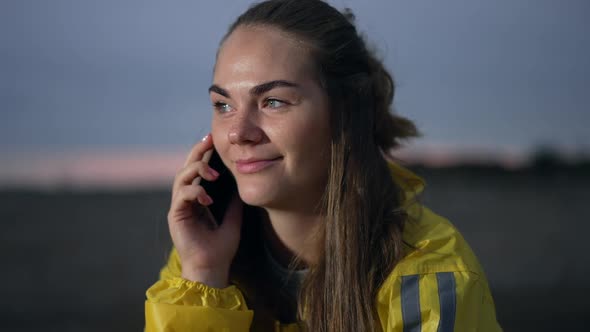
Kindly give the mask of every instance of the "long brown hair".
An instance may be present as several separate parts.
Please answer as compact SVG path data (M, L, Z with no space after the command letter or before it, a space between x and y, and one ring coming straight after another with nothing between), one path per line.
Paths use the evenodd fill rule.
M402 257L402 232L407 215L402 208L403 193L393 181L387 163L392 149L398 146L401 140L418 135L417 129L412 122L392 113L391 107L395 89L393 79L383 65L368 48L354 26L354 15L348 10L342 13L321 0L270 0L253 5L231 25L226 37L240 26L265 26L278 29L303 41L310 50L310 55L316 66L318 77L331 102L331 162L328 181L321 206L325 220L320 233L324 244L318 265L312 266L302 285L297 306L298 319L311 331L374 331L380 329L375 302L378 290L395 265ZM243 229L243 236L233 269L234 279L244 287L246 297L253 302L266 301L266 310L275 311L275 315L281 316L281 309L268 308L273 299L262 299L256 293L275 298L274 303L281 301L271 291L258 289L264 276L258 272L263 263L260 258L260 239L255 230L254 221L249 221ZM289 303L281 302L282 306L290 307Z

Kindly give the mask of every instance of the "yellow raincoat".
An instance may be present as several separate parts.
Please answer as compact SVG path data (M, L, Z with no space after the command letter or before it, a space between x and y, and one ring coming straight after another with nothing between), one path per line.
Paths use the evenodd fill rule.
M381 287L376 300L378 315L384 332L405 331L417 332L435 331L439 332L462 331L502 331L496 319L494 304L485 275L473 252L461 235L449 221L418 204L410 204L407 211L414 221L406 222L403 239L416 248L398 263ZM215 289L198 282L192 282L181 278L181 268L178 254L174 249L167 264L160 272L160 280L147 290L145 307L146 331L242 331L259 330L252 323L254 312L248 308L240 290L233 285L223 289ZM404 189L408 198L424 190L424 181L400 165L390 164L394 181ZM275 324L275 332L299 331L297 324L281 324L278 320Z

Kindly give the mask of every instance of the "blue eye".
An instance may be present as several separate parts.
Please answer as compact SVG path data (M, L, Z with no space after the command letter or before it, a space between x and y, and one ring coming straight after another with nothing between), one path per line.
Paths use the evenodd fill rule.
M231 110L231 106L225 103L221 102L215 102L213 105L214 109L219 112L222 113L226 113L230 111Z
M271 108L278 108L284 106L286 103L282 101L275 99L267 99L265 102L265 106Z

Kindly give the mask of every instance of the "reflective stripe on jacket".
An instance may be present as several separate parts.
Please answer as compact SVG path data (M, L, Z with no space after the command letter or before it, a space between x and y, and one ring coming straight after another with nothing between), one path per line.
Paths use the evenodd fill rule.
M440 332L463 331L502 331L496 319L494 304L485 275L473 252L461 235L449 221L416 203L406 206L410 217L404 229L403 240L414 248L396 266L381 287L376 300L379 319L384 332L420 332L433 331ZM233 285L223 289L215 289L198 282L193 282L182 279L180 261L177 253L174 249L168 262L160 273L160 280L147 290L145 307L146 331L257 331L257 326L251 326L255 313L248 308L240 290ZM424 188L424 181L400 165L390 164L393 180L405 190L407 203ZM287 332L300 330L297 324L281 324L278 320L275 324L275 331Z

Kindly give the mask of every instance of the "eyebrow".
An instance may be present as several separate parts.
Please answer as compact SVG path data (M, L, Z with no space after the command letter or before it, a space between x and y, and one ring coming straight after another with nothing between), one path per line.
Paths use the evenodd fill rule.
M293 82L288 81L284 80L275 80L266 82L256 86L250 89L250 95L258 96L273 89L280 87L293 87L298 89L299 85ZM208 89L209 93L214 92L219 94L227 98L230 98L230 95L228 91L213 83Z
M208 88L209 93L214 92L223 96L227 98L230 98L229 93L224 89L215 84L213 84Z

